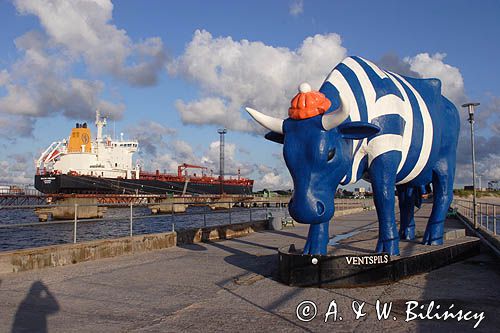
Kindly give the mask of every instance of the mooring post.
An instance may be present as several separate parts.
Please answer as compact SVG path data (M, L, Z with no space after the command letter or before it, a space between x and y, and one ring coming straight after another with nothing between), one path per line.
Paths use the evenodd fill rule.
M250 212L249 216L250 214L250 222L252 222L252 204L250 207L249 214Z
M78 208L78 204L75 203L74 218L74 222L73 239L73 243L77 244L77 224Z
M233 224L232 223L231 208L229 203L229 210L228 208L229 216L229 224Z
M134 236L133 235L133 204L134 203L130 202L130 237Z
M205 228L206 226L206 213L203 213L203 224Z

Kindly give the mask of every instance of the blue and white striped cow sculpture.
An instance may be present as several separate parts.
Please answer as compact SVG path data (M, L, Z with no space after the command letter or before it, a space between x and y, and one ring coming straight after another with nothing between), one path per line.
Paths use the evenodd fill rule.
M289 118L282 120L265 115L251 108L246 109L256 121L271 131L266 138L283 144L284 159L294 181L294 191L289 206L290 215L298 222L311 224L303 254L326 254L329 237L329 222L334 213L334 195L339 184L345 185L364 179L372 183L379 224L379 234L376 251L399 255L399 239L415 239L414 207L419 189L431 182L433 186L434 198L432 212L425 231L423 244L438 245L443 243L443 226L448 208L451 203L459 128L459 117L456 107L441 94L441 82L437 79L418 79L406 77L381 69L372 63L359 57L348 57L335 67L321 87L319 92L312 91L308 84L302 83L289 111ZM400 225L399 234L395 220L395 187L398 193L400 212Z

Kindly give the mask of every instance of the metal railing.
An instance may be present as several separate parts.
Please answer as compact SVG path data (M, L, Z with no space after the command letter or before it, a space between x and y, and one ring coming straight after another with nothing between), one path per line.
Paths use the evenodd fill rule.
M21 187L13 186L15 187L8 187L0 186L0 195L21 195L40 196L44 196L44 194L33 188Z
M90 240L88 235L89 233L95 236L96 232L87 230L90 225L98 225L94 229L106 229L100 231L109 238L170 231L175 231L176 226L180 229L230 225L232 224L267 220L270 212L275 218L287 218L288 210L284 202L264 200L266 201L253 201L249 203L243 203L244 207L236 206L234 202L215 202L196 203L196 205L215 205L220 209L199 211L187 210L183 212L176 211L175 206L180 205L188 206L192 202L170 202L165 204L171 212L158 214L146 213L152 205L147 203L107 204L96 203L84 204L62 204L19 206L0 206L0 212L4 213L0 218L4 220L0 222L0 234L7 238L6 231L11 230L14 236L19 237L25 232L27 237L37 243L36 231L45 230L39 237L46 241L26 247L40 246L71 242L67 238L71 237L73 243ZM5 222L5 211L22 211L26 214L32 213L32 220L36 219L33 210L40 208L66 208L66 216L73 215L72 219L45 221L47 222L9 223ZM373 205L371 199L335 199L335 210L340 211L356 208L369 209ZM100 218L82 218L81 216L86 207L96 207L121 208L119 216L107 216ZM55 234L60 235L58 239L51 243L47 243L47 238L53 238ZM112 223L119 223L119 226L113 226L117 234L110 235L110 231L113 231ZM155 227L148 228L147 224L155 224ZM16 214L12 213L10 218L15 219ZM80 231L81 227L86 225L86 230ZM101 238L99 233L96 239ZM68 236L71 231L72 237ZM51 226L57 229L50 229Z
M500 213L500 205L490 203L482 202L476 202L476 221L474 221L474 208L473 201L469 200L459 199L454 199L452 203L452 208L456 209L461 215L469 219L474 226L475 222L480 227L496 236L498 231L497 222L498 224L498 216L496 215Z

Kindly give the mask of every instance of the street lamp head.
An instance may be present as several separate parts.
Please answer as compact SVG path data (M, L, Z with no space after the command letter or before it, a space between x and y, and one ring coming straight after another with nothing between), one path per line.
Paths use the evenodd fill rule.
M475 107L480 105L480 103L476 102L469 102L471 103L466 103L461 106L465 108L468 108L468 111L469 115L474 115Z
M221 134L226 134L227 132L228 131L224 128L225 129L218 129L218 133Z

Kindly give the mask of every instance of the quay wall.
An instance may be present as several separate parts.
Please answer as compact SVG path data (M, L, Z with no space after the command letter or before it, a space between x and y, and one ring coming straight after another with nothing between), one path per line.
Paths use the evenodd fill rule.
M118 256L168 248L180 245L242 237L255 232L266 230L268 226L267 220L249 222L219 226L197 228L172 232L141 235L111 239L90 241L73 244L65 244L10 251L0 253L0 274L32 270L48 267L54 267ZM335 212L335 217L361 212L364 208L354 208Z
M252 222L184 230L177 232L170 232L92 241L70 244L55 245L21 250L8 251L0 253L0 274L32 270L48 267L54 267L118 256L168 248L178 245L241 237L256 231L265 230L267 226L267 220Z
M9 251L0 253L0 273L6 273L24 271L49 267L53 267L100 259L113 257L127 254L136 253L171 247L176 245L176 236L175 232L167 232L147 235L143 235L113 239L100 240L84 242L73 244L66 244L49 246L20 250Z

